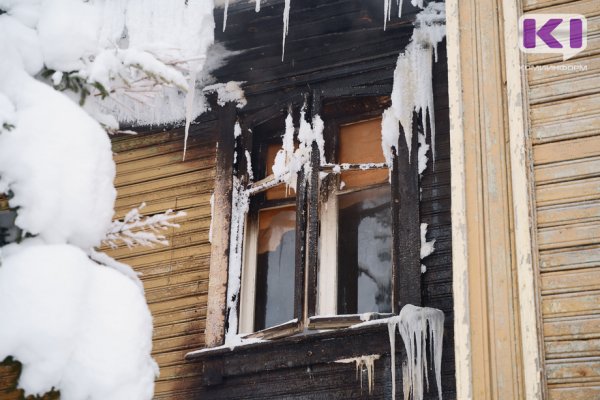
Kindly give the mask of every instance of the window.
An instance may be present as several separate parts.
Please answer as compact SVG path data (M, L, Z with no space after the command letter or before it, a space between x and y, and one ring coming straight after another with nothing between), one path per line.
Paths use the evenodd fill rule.
M362 320L384 317L399 310L407 301L418 305L420 294L418 187L415 151L409 164L407 148L400 143L392 165L387 166L381 144L381 114L388 99L383 96L359 99L353 98L335 101L323 108L323 142L313 141L304 153L298 150L303 145L299 139L301 119L311 120L297 110L294 116L295 154L300 154L302 167L295 171L295 188L273 173L273 164L282 146L281 132L284 126L280 118L279 132L266 134L259 131L253 133L253 172L262 179L249 185L250 200L244 240L239 332L254 337L272 338L289 335L304 329L321 329L347 326Z

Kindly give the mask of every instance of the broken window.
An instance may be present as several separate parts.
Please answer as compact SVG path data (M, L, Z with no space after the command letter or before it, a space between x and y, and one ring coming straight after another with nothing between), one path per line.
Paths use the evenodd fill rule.
M257 181L248 183L249 206L244 237L238 333L252 337L273 338L300 332L303 328L316 329L347 326L363 320L389 316L408 302L419 303L420 289L418 187L416 151L409 164L406 144L402 154L395 155L395 165L387 165L381 142L381 114L390 97L374 97L363 101L348 99L345 104L334 104L324 115L323 140L318 145L319 139L303 144L301 121L317 121L297 112L294 118L294 130L290 131L288 115L287 136L282 139L280 134L273 134L263 141L260 133L252 133L254 153L247 165L254 164ZM291 154L295 157L285 168L298 168L277 174L273 171L276 158ZM412 223L401 225L402 219L410 214ZM352 105L355 115L347 112L348 104ZM405 253L394 252L394 248L408 249Z

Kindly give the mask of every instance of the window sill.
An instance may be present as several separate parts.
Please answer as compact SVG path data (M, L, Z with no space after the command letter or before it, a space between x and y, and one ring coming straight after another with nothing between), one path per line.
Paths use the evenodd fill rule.
M284 369L306 367L317 364L324 364L369 354L377 354L381 355L390 353L390 345L387 325L383 319L380 323L368 324L363 326L325 331L306 332L298 335L285 337L278 340L250 343L233 348L223 346L211 349L188 353L185 358L189 362L201 363L203 385L208 386L220 384L224 378ZM396 345L397 351L403 351L403 346Z

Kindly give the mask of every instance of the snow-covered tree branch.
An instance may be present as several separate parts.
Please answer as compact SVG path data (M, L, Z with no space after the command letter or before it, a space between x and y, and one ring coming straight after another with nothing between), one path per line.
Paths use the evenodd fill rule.
M143 202L139 207L133 209L127 213L123 220L117 220L113 222L103 242L113 248L117 248L120 241L129 247L140 246L168 245L167 238L160 232L170 228L178 228L179 224L172 222L175 219L185 216L186 212L174 212L170 209L163 213L157 214L150 216L145 216L139 212L147 205Z
M94 249L104 243L115 247L120 243L130 246L167 245L164 230L177 227L175 219L185 214L172 211L145 217L135 208L122 220L113 222L115 198L115 165L107 132L118 132L120 123L156 124L192 119L205 110L201 88L208 83L207 53L213 40L212 0L172 2L158 0L98 1L70 0L0 0L0 193L10 193L9 206L17 212L15 224L26 234L24 240L0 248L0 360L10 356L23 365L18 385L27 395L40 395L57 389L62 399L108 399L139 400L152 399L157 366L151 356L152 320L139 278L132 268Z

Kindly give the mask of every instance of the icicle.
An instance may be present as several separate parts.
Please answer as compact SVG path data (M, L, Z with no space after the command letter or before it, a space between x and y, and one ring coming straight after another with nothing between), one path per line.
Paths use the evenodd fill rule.
M415 27L411 40L404 52L399 55L394 73L394 80L392 94L392 105L384 114L382 124L382 144L386 160L390 163L392 156L392 149L397 145L398 132L398 122L403 126L410 160L413 126L413 112L421 113L424 134L431 134L432 157L435 162L435 123L432 76L432 51L437 61L437 44L441 42L445 36L445 9L443 3L429 3L427 7L416 16ZM422 7L422 1L413 0L413 4ZM426 142L420 140L421 146ZM424 155L419 157L421 161Z
M186 154L187 150L187 144L189 133L189 129L191 122L193 118L193 109L195 93L196 77L199 71L198 70L199 66L195 65L194 67L190 68L190 80L186 96L185 103L186 108L185 113L184 145L183 155L182 160L185 161Z
M261 4L261 0L255 0L255 12L260 12Z
M401 336L405 347L407 358L402 367L404 399L423 400L423 385L426 384L428 389L428 371L426 352L426 339L429 334L429 346L433 364L438 392L438 398L442 400L441 381L441 365L444 316L442 311L426 307L418 307L408 304L402 308L399 315L388 320L388 330L390 343L392 376L392 398L395 398L395 333L397 328Z
M366 355L353 358L343 359L335 361L337 363L355 363L356 369L356 380L360 379L361 390L362 392L363 384L362 374L363 368L367 370L367 374L369 395L373 393L372 392L374 387L374 362L380 358L380 355L376 354L371 355Z
M398 18L401 18L402 14L402 12L403 0L397 0L398 8Z
M398 321L395 319L400 317L392 317L388 322L388 332L390 344L391 367L392 391L392 399L396 398L396 381L395 374L396 376L395 357L396 352L395 347L395 336L396 328Z
M418 7L422 9L424 8L424 0L411 0L411 4L414 6Z
M282 62L283 62L285 54L285 48L286 38L288 34L289 26L290 0L285 0L285 3L283 17L283 29L282 50Z
M224 8L223 23L223 32L225 32L227 23L228 11L229 4L229 0L225 0Z
M384 0L384 31L385 31L387 27L387 23L390 19L391 4L391 0Z
M249 197L243 186L238 178L234 176L233 179L232 202L230 245L228 275L227 302L228 318L228 329L225 336L225 340L226 344L237 336L238 327L237 304L237 299L239 298L241 283L242 253L242 248L246 216L249 204Z
M236 139L241 136L242 132L241 127L238 121L237 120L234 126L234 138Z

